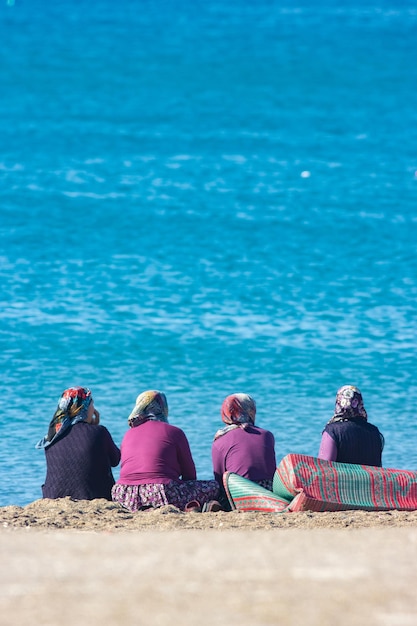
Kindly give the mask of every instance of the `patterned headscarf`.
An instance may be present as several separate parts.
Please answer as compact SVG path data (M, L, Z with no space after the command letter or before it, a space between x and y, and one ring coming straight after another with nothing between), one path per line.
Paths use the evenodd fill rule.
M47 435L37 443L36 448L45 448L59 440L71 426L81 421L85 421L88 415L88 409L92 400L91 390L83 387L72 387L65 390L59 399L58 406L50 423Z
M131 428L138 426L149 420L168 422L168 406L165 394L159 391L153 390L149 390L142 393L137 397L135 406L128 418L128 423Z
M227 426L217 431L214 438L215 440L231 430L238 428L246 429L250 425L254 425L256 413L256 404L254 399L247 394L241 393L234 393L236 394L229 395L223 402L221 409L222 420Z
M345 385L340 388L337 393L334 414L329 423L353 419L360 419L367 420L367 413L364 407L362 395L360 391L357 387L350 385Z

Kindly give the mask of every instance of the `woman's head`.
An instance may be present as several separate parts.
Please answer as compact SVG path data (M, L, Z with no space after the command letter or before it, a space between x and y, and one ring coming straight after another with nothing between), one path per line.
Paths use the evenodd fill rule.
M69 415L68 416L73 418L78 415L87 417L88 410L92 400L92 395L89 388L79 387L72 387L65 390L62 394L58 404L58 410Z
M135 406L128 418L128 423L131 428L139 425L148 420L153 420L167 422L168 420L168 406L165 394L159 391L153 390L148 390L139 395L136 400Z
M338 391L336 395L335 409L332 421L339 421L345 419L353 419L357 418L367 420L367 414L364 407L362 395L359 389L352 385L343 385Z
M50 424L47 437L49 441L60 431L65 421L69 422L78 421L88 421L93 410L93 403L91 391L85 387L72 387L65 390L60 397L57 408Z
M256 408L256 404L254 399L247 394L241 393L236 393L228 396L222 403L221 411L222 421L228 425L237 424L235 425L244 424L255 424Z

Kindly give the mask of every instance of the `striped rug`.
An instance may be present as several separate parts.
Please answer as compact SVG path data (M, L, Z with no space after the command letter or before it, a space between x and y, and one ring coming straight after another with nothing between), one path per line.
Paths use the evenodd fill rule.
M289 504L289 500L273 493L253 482L236 474L227 471L223 476L223 484L232 510L247 511L278 512L286 510Z
M274 475L273 493L248 480L230 472L226 472L223 477L224 486L232 509L247 511L279 512L312 511L336 511L358 509L373 511L393 510L417 510L417 472L405 470L389 469L325 461L305 455L289 454L280 463Z
M280 462L274 478L273 491L277 496L289 498L291 494L294 498L289 505L288 510L293 511L311 510L316 511L330 511L360 509L373 511L380 510L417 510L417 473L407 470L387 469L370 466L331 462L304 455L289 454Z

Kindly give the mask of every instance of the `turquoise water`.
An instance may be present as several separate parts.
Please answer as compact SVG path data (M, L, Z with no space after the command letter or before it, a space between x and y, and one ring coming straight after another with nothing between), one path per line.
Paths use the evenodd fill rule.
M417 10L412 2L300 2L265 0L133 2L47 2L15 0L14 5L0 3L0 247L0 371L2 383L0 422L0 505L27 503L40 497L45 471L44 455L33 446L43 436L63 388L78 384L90 386L104 423L119 444L137 393L152 387L166 392L172 421L188 434L200 478L211 477L211 439L219 424L222 398L236 390L251 393L258 403L257 423L275 432L277 458L293 451L316 455L323 426L331 416L337 387L348 382L360 386L370 420L386 435L384 466L417 469L416 428L417 166Z

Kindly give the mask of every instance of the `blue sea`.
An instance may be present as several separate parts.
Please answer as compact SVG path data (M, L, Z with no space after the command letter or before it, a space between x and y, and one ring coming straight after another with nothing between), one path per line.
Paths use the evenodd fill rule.
M186 431L200 478L211 478L211 441L221 424L220 407L225 396L236 391L250 393L257 402L257 423L275 433L277 460L290 452L317 455L322 429L332 415L337 387L350 382L361 389L370 421L378 426L386 438L383 465L417 470L417 6L410 0L255 0L94 0L0 0L0 505L24 505L40 497L46 469L44 455L34 444L44 435L63 389L77 384L90 387L103 423L120 444L137 394L146 389L160 389L167 394L171 422Z

